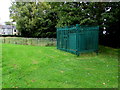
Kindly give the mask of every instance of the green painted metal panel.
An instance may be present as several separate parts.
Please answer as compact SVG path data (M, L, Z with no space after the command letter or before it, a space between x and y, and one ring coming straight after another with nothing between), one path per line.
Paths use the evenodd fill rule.
M87 52L98 51L98 37L99 27L97 26L86 26L88 25L81 26L77 24L75 25L77 26L70 26L61 28L57 28L57 49L64 50L62 51L67 51L75 54L78 55L83 52Z
M76 43L76 33L70 33L69 36L68 41L69 39L69 49L76 51L77 50Z

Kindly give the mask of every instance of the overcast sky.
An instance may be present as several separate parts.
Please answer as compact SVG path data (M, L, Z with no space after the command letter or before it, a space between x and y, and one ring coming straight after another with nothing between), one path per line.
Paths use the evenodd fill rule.
M9 21L10 20L9 16L10 12L9 14L9 8L11 5L11 0L0 0L0 24L2 24L6 21Z

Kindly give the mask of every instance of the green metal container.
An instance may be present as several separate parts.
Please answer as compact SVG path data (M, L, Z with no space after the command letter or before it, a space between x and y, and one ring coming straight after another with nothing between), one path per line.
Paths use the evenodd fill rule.
M77 55L81 54L79 53L88 52L93 52L93 51L97 53L98 53L98 38L99 26L89 26L85 25L81 26L78 24L75 25L77 26L72 26L60 28L57 28L57 49L63 50L68 52L73 53Z

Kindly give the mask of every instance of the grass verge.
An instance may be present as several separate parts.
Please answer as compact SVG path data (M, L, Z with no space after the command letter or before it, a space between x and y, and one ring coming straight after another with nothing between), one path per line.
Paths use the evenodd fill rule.
M45 47L33 46L21 45L3 44L2 61L2 70L3 80L2 87L5 88L117 88L118 86L118 62L117 49L114 49L106 47L100 46L99 55L97 55L94 53L90 53L82 54L78 57L75 55L62 51L56 49L56 47Z

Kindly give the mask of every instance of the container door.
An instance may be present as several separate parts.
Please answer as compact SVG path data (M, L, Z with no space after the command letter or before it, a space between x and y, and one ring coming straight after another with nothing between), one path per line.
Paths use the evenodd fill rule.
M75 51L76 51L76 33L69 33L69 49Z
M85 41L85 50L89 50L92 49L93 40L92 40L91 36L86 36Z
M63 38L64 36L64 41L63 39L64 44L63 45L64 49L67 49L67 45L68 35L64 35Z

